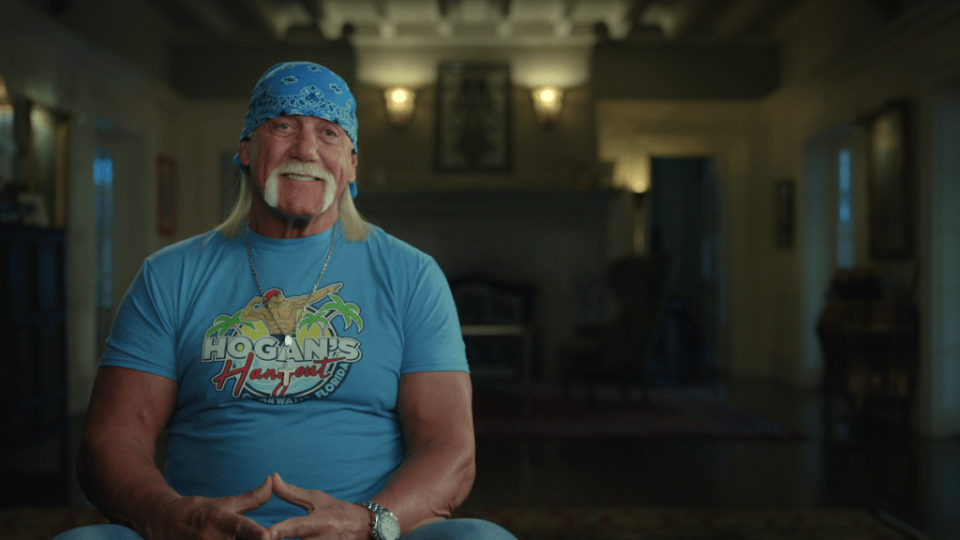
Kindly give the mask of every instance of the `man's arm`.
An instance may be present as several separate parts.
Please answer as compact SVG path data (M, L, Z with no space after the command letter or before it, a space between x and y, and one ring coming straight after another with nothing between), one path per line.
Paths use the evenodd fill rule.
M406 446L405 459L373 500L396 514L403 535L421 525L446 518L466 497L472 487L475 474L475 448L471 406L472 392L469 374L461 371L412 373L401 376L397 406ZM289 519L271 526L270 531L275 537L330 538L354 540L370 539L370 512L354 503L359 501L339 501L322 492L289 485L274 476L274 491L282 499L307 509L309 515Z
M128 523L148 539L172 537L199 538L225 538L238 535L250 539L267 537L265 529L241 514L265 503L272 493L272 480L268 478L261 487L240 496L217 499L206 499L198 497L180 497L168 484L154 462L155 442L174 411L178 390L176 382L166 378L135 370L106 366L99 369L87 415L78 460L78 475L84 491L97 508L112 519ZM223 531L234 531L231 536Z
M263 307L254 307L262 302L263 302L262 297L258 296L252 298L244 308L241 314L241 320L248 321L259 320L262 317L256 316L256 313L265 308Z
M457 371L413 373L402 375L397 406L406 446L405 460L374 500L394 513L400 522L402 535L428 522L446 518L464 501L472 488L475 477L475 447L472 411L472 389L469 373Z

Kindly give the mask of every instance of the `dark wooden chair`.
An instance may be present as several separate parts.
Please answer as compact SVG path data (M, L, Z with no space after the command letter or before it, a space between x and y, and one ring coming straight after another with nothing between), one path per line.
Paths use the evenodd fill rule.
M48 504L64 504L68 501L72 458L71 454L67 396L66 253L65 232L61 230L2 224L0 230L0 340L3 345L3 355L0 359L0 459L5 464L0 469L0 484L20 487L16 490L7 490L0 498L1 506ZM58 458L41 472L25 471L9 463L41 452L46 448L54 448Z
M898 424L905 429L909 429L919 364L919 315L916 306L908 301L884 300L880 277L869 269L835 271L827 301L818 319L817 332L824 358L823 392L825 401L824 416L828 437L834 437L839 423L847 422L856 433L869 425ZM834 406L839 398L845 410L839 410Z
M528 390L533 376L535 331L534 316L534 303L537 291L533 285L503 281L482 276L466 276L449 282L457 309L475 388L498 387L505 383L521 383Z
M654 344L657 329L662 316L670 274L670 257L665 255L652 256L629 256L614 261L607 269L606 281L616 301L616 315L612 320L597 324L577 325L574 336L560 344L559 357L564 395L569 396L570 387L575 384L584 384L588 392L588 403L594 404L596 384L617 383L625 400L632 384L640 384L644 401L649 401L650 370L649 361Z

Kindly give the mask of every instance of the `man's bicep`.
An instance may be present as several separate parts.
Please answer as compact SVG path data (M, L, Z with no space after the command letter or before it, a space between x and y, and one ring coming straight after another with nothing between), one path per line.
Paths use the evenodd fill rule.
M152 450L154 443L174 411L178 389L177 383L171 379L142 371L112 366L104 366L99 369L95 383L87 415L84 437L87 442L118 438L132 439Z
M399 417L406 441L408 454L427 443L439 441L472 447L474 437L472 411L472 389L469 373L461 371L428 371L403 374L401 378L397 405Z

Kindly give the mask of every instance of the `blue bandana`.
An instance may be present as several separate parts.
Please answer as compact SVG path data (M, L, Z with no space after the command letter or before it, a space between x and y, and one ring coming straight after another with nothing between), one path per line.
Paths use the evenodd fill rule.
M345 131L357 152L357 135L356 102L347 85L342 78L323 66L307 62L291 62L274 65L262 76L255 88L248 108L240 141L247 139L253 131L265 121L282 116L299 115L312 116L328 120L337 124ZM352 197L356 197L356 181L349 184ZM234 158L234 163L242 167L237 153Z

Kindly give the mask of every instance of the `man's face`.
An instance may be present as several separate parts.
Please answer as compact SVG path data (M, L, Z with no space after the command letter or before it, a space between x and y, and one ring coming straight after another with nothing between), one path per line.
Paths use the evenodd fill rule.
M250 139L240 142L239 156L241 163L250 167L252 179L264 202L284 217L310 221L331 221L324 226L332 225L338 214L335 202L349 183L355 181L357 160L348 136L337 124L317 117L295 115L275 118L260 125L251 135Z

